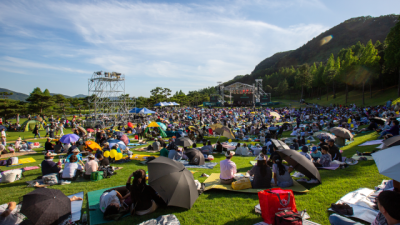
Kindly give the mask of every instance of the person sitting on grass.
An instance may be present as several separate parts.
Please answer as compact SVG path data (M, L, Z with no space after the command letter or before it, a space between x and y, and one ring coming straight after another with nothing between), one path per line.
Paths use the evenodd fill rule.
M332 161L332 157L328 151L328 146L324 145L323 147L322 145L321 151L322 155L321 156L318 160L314 161L314 163L315 167L319 168L324 167L330 167L330 165Z
M163 143L163 147L160 151L160 156L168 157L169 152L166 148L166 143Z
M73 146L74 147L70 147L74 149L70 152L73 154L69 154L66 159L66 162L69 162L71 157L74 156L78 157L77 158L77 161L80 162L81 165L85 165L84 164L82 161L82 155L78 153L80 153L80 151L77 147Z
M64 151L62 144L59 140L55 143L57 144L53 147L55 152L56 153L60 153Z
M236 165L233 161L231 161L232 158L235 153L234 151L227 151L225 155L226 159L221 161L220 164L220 180L221 184L226 184L230 185L233 181L234 180L234 176L237 172Z
M395 120L392 123L392 127L388 130L383 131L379 137L377 138L379 139L383 137L385 137L384 139L390 138L390 137L399 135L399 121Z
M118 153L121 153L121 149L119 148L119 144L115 144L111 149L115 149Z
M62 173L62 178L63 180L74 181L81 175L83 168L80 164L76 163L78 162L78 159L76 155L72 155L69 160L71 162L67 162L64 167L64 169Z
M365 131L376 131L378 129L377 122L376 124L375 120L371 120L371 121L368 127L364 128L363 128L360 130L356 132L359 133Z
M127 181L126 185L126 189L130 191L130 196L131 204L129 205L131 210L131 215L144 215L149 214L155 211L159 205L165 206L166 204L162 199L155 191L152 187L146 184L146 173L143 169L139 169L130 175ZM130 181L133 176L133 182Z
M328 147L329 151L328 149L329 154L331 154L332 158L332 160L337 160L341 162L342 160L342 156L340 152L338 147L334 144L334 140L333 139L329 139L328 142Z
M314 146L312 147L311 156L313 160L314 161L316 162L320 157L321 159L322 153L320 151L319 152L316 146Z
M45 156L45 158L42 162L41 164L42 176L48 175L49 174L56 173L58 174L61 170L61 166L59 166L53 161L54 157L51 153L47 153Z
M104 167L109 166L109 160L106 158L101 154L99 155L96 156L96 157L98 160L99 167L102 166Z
M9 152L9 153L13 153L14 154L15 153L15 149L14 149L12 144L9 144L8 148L7 148Z
M98 164L95 160L95 156L92 154L88 156L88 160L85 165L84 169L85 171L84 178L88 180L90 180L92 172L96 172L98 169Z
M250 176L254 176L253 180L252 181L252 188L255 189L266 189L271 188L271 184L272 172L270 168L267 164L267 162L264 154L260 153L256 158L257 162L256 166L255 166L249 171L248 172Z
M272 170L274 174L274 185L282 188L287 187L293 186L293 180L290 174L293 170L293 167L284 165L283 166L282 159L279 155L275 155L272 160L273 162Z
M311 161L312 160L311 156L308 152L309 150L308 146L303 146L302 148L302 152L300 152L300 154L307 158L307 159Z
M379 212L374 221L371 225L396 225L400 224L400 193L393 191L383 191L377 196L376 201L378 206ZM346 217L337 214L333 214L329 216L329 221L331 225L342 225L346 224L359 225L363 225L360 223L352 220Z

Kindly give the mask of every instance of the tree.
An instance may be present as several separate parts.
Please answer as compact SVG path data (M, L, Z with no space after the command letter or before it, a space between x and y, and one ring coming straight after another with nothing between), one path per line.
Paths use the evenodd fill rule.
M380 57L378 54L378 50L376 50L370 39L367 44L365 48L364 48L359 60L360 65L362 65L367 69L366 71L362 73L358 73L359 77L359 79L362 83L362 95L363 105L365 105L364 92L365 94L365 82L369 79L373 79L373 78L376 73L377 68L379 64Z
M356 58L355 58L351 48L349 48L345 50L343 55L342 56L342 62L340 72L342 78L342 82L344 82L346 87L345 103L347 106L348 96L348 84L350 83L351 79L351 74L353 74L353 67L356 60Z
M54 102L59 105L60 112L62 112L64 116L64 118L66 118L66 114L65 110L66 106L70 105L69 104L69 103L68 99L64 98L66 97L60 94L58 94L53 96Z
M385 50L385 63L388 68L395 70L397 69L399 75L398 88L398 97L400 97L400 17L399 15L398 21L394 27L392 27L389 33L386 38L385 42L387 46Z
M309 70L310 69L308 64L303 64L299 69L299 70L296 76L296 80L297 84L301 87L301 98L299 99L303 99L304 89L305 88L306 88L311 84L312 78L310 75Z
M79 114L81 114L81 109L83 105L83 99L81 98L71 98L70 101L70 103L74 108L79 110Z
M335 55L331 54L330 58L329 58L325 67L324 74L324 82L327 87L327 100L328 102L329 90L329 85L334 79L336 75L337 71L336 69L334 56Z
M39 87L36 87L30 95L26 100L28 103L29 101L29 106L30 110L37 113L38 112L41 114L43 114L43 110L44 111L51 107L54 103L54 102L50 93L47 89L46 89L43 93Z
M283 95L288 89L288 84L286 79L283 80L283 81L278 84L278 89L277 87L278 91L277 89L279 95Z

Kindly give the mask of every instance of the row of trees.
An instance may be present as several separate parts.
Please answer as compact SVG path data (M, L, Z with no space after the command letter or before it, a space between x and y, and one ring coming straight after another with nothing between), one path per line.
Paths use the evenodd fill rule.
M381 88L387 87L395 84L397 80L396 75L398 71L398 95L400 98L400 16L399 21L391 30L388 34L384 43L377 41L373 44L371 40L365 45L360 42L350 47L340 50L336 57L332 53L325 63L318 62L289 67L282 67L277 71L262 77L265 91L271 93L276 96L284 95L297 89L301 94L301 100L307 94L311 97L321 97L324 87L326 90L327 100L329 100L330 89L334 98L338 89L345 90L346 94L346 104L347 104L349 88L356 88L362 90L363 105L365 103L364 99L365 87L368 84L370 88L370 96L372 99L372 86L381 84Z
M6 118L19 117L19 115L36 114L49 114L64 115L76 112L89 109L88 98L67 98L60 94L55 95L51 95L48 89L42 92L40 88L36 87L33 91L25 101L21 101L9 99L8 96L12 95L12 93L5 93L7 94L0 93L2 97L0 100L0 116Z

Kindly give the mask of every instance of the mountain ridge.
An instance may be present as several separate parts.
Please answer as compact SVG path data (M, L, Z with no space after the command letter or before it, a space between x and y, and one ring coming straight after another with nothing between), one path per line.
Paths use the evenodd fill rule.
M10 90L5 88L0 88L0 92L12 92L13 94L14 95L10 95L6 98L14 100L25 101L29 96L29 94L27 94ZM62 94L65 98L82 98L87 97L87 95L81 94L80 94L73 96L64 95ZM58 95L58 93L50 93L50 95L55 96L53 95Z

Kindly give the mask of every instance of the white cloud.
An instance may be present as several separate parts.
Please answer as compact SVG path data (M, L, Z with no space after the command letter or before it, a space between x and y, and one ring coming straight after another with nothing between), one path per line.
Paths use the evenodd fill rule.
M21 40L21 49L14 46L7 47L22 50L37 50L40 57L57 58L57 64L35 62L35 56L26 60L8 55L3 56L5 63L17 67L36 68L91 74L88 69L95 67L104 70L119 71L134 79L149 79L158 78L160 84L175 90L183 87L174 87L175 83L171 80L184 79L193 83L198 88L215 85L216 80L228 80L239 74L250 73L260 61L276 52L295 49L328 28L320 24L295 24L289 27L281 27L275 24L247 18L241 8L250 5L268 8L295 6L308 7L323 7L322 3L316 0L270 1L237 1L232 2L216 2L204 4L169 4L119 1L81 1L77 2L59 1L23 1L15 3L4 2L0 4L2 11L0 15L0 24L9 35L14 35L20 38L29 38L34 42L31 46ZM60 59L68 60L70 66L74 62L79 62L81 70L59 64ZM1 45L0 48L8 48Z

